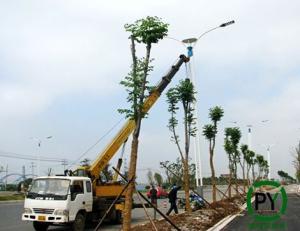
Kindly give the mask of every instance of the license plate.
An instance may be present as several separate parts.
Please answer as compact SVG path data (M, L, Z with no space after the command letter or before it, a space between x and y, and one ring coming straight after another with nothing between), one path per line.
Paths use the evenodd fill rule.
M45 221L46 219L46 217L44 216L38 216L38 220L41 221Z

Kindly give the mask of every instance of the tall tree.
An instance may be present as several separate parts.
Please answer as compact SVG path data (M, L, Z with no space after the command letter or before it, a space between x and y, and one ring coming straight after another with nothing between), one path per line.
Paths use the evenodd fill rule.
M242 144L240 148L242 153L242 158L243 156L242 161L240 158L240 163L239 161L242 170L243 180L244 191L246 190L245 177L245 167L247 170L246 164L247 166L246 158L248 154L249 150L248 149L248 145ZM247 177L247 181L248 183L248 179Z
M163 166L168 166L170 162L171 161L162 161L164 162L160 162L160 166L164 171L166 175L167 178L165 183L168 185L172 184L171 183L171 179L170 172Z
M196 129L194 125L195 125L195 121L192 104L194 103L195 99L195 92L194 87L192 83L189 79L185 79L180 81L178 85L174 88L171 88L167 93L167 101L169 105L168 111L170 112L171 116L169 120L168 127L172 134L171 138L177 146L181 159L183 166L183 171L184 187L186 203L186 209L189 213L192 211L190 206L189 195L190 184L189 175L189 157L190 141L191 137L195 136ZM179 138L176 128L177 130L178 121L176 117L177 112L179 108L178 104L179 102L182 106L184 118L183 117L184 131L184 152L181 147Z
M249 174L251 169L253 170L253 180L254 178L254 170L253 166L255 165L255 153L253 151L249 150L246 153L245 159L247 164L247 174L246 174L247 176L248 188L250 184L250 178Z
M156 172L154 174L154 179L156 183L158 186L162 186L163 181L163 177L161 176L162 175Z
M300 182L300 140L298 145L295 149L295 151L293 163L294 167L295 167L296 173L295 175L298 182L299 184Z
M150 185L154 185L154 183L153 174L151 170L148 170L147 175L148 182Z
M229 164L230 175L229 178L229 197L231 197L231 191L232 179L233 177L236 185L236 191L238 194L237 174L237 163L239 163L240 159L240 153L238 149L239 142L241 137L241 132L239 128L238 127L234 127L232 128L225 128L225 135L224 148L227 154L228 154Z
M263 177L262 176L264 170L265 164L265 160L263 156L258 154L256 156L256 160L258 167L258 177L259 179Z
M175 162L165 161L160 163L161 168L165 169L168 174L170 178L169 182L170 184L169 185L176 183L182 185L183 183L183 165L181 159L181 157L177 157ZM195 186L195 180L196 168L194 163L190 163L190 160L189 162L189 179L191 188L194 188Z
M283 179L281 180L289 183L293 183L297 181L286 172L281 170L277 172L278 174L278 175Z
M147 17L136 21L134 23L125 25L125 30L130 33L132 64L131 71L121 83L126 89L128 93L127 101L131 104L129 109L120 109L119 112L125 114L127 118L134 120L136 125L133 134L131 149L129 171L129 179L135 178L136 174L136 168L138 149L139 138L142 120L146 116L143 107L146 96L146 90L150 90L147 78L150 72L153 68L150 64L151 60L150 55L152 44L157 43L167 35L168 29L168 24L162 22L160 18L156 17L151 17ZM128 187L126 194L123 224L123 231L130 231L131 221L132 198L134 187L134 180ZM139 59L136 54L136 43L140 43L145 45L146 52L145 57Z
M217 127L218 122L220 121L224 114L224 112L222 108L218 106L209 109L209 118L211 119L212 123L213 124L208 124L203 127L203 134L205 137L209 142L209 146L210 164L211 172L212 190L212 194L213 202L217 201L216 200L216 185L215 172L213 159L214 155L214 151L216 143Z

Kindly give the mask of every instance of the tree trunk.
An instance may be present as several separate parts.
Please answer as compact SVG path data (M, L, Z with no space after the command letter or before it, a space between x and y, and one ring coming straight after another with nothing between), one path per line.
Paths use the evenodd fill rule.
M232 189L231 191L232 187L231 189L232 181L232 165L233 164L229 163L229 172L230 170L229 179L229 184L228 195L230 199L232 196Z
M184 187L186 203L186 210L187 212L191 212L192 211L191 209L189 197L189 187L190 189L189 180L189 176L188 161L186 158L184 161L183 159L184 173Z
M250 184L250 175L249 177L250 167L252 166L247 166L247 186L249 190Z
M235 168L234 171L235 185L236 196L237 194L238 196L238 186L237 171L237 165L235 161L234 168Z
M185 158L183 158L184 170L183 169L184 181L184 185L186 204L186 210L187 212L191 212L192 211L191 209L189 197L189 185L190 187L189 180L189 171L188 166L189 148L190 144L189 139L189 135L187 119L188 105L184 103L183 104L184 112L184 116L185 136Z
M210 146L210 162L211 174L212 190L212 196L213 202L216 202L216 187L215 176L215 172L213 160L213 151Z
M252 174L253 184L255 180L254 166L253 164L252 167Z
M129 231L131 226L131 218L132 202L132 198L134 190L135 184L135 180L133 180L129 185L127 191L126 190L125 205L123 217L123 231ZM137 138L134 134L131 147L131 153L129 171L129 179L135 178L136 168L137 159L138 147L138 136Z
M245 172L244 165L242 169L243 179L243 187L244 191L246 191L246 187L245 178Z

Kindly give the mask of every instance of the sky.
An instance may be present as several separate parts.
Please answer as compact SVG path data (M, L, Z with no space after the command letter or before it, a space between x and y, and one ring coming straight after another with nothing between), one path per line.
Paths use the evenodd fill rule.
M300 58L300 42L299 14L300 2L295 0L285 1L230 0L226 1L207 0L197 1L158 0L146 1L113 1L54 0L34 1L13 0L0 2L0 165L4 167L8 166L8 173L21 173L24 165L27 174L32 173L31 162L35 162L34 173L45 174L50 167L54 173L62 173L63 169L61 162L49 162L11 158L6 157L25 155L35 157L39 156L57 160L66 159L69 164L85 158L94 159L108 143L125 121L116 109L127 107L125 90L119 83L130 70L131 60L129 35L124 29L124 24L148 16L158 16L165 22L170 23L168 37L180 40L192 37L197 37L204 32L225 22L235 20L236 24L210 32L201 38L194 49L193 67L195 71L199 127L209 123L208 114L209 107L221 106L225 113L219 125L216 151L214 157L217 175L228 172L228 160L223 148L225 127L239 126L243 134L241 143L248 143L247 125L252 125L251 144L253 151L266 156L266 147L271 146L271 177L277 177L277 170L283 170L294 176L292 153L300 138L300 70L299 66ZM174 161L179 155L175 146L170 140L170 133L166 127L169 117L165 95L163 94L142 124L137 169L140 182L145 182L148 169L163 173L159 166L160 161ZM186 53L185 48L178 42L169 38L165 39L152 47L152 54L154 70L148 78L152 85L156 84L180 55ZM210 176L208 146L207 141L201 135L200 146L202 176ZM173 79L170 88L186 77L184 66ZM130 140L125 148L125 159L129 162ZM120 155L119 151L111 162L113 166ZM143 47L138 47L140 57L144 54ZM194 157L193 146L191 156ZM0 178L5 175L2 171Z

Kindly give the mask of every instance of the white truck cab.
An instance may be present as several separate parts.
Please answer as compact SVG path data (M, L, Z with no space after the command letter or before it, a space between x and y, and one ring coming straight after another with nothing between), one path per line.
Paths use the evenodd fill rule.
M22 215L22 220L27 221L33 221L34 228L38 231L43 231L48 229L49 225L56 224L71 224L73 230L84 230L85 220L87 213L92 212L93 206L93 201L92 186L90 178L86 177L60 176L49 176L45 177L39 177L34 179L25 199L24 206L24 212Z

